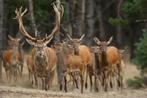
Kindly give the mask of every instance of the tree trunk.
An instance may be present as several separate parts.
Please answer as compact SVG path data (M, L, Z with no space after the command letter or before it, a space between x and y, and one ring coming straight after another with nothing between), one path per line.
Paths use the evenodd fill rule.
M2 78L2 56L3 42L3 33L4 35L3 30L3 24L4 18L4 14L3 3L4 5L3 0L0 0L0 81Z
M60 32L59 32L55 34L55 40L56 42L60 42ZM60 0L56 0L58 10L59 9L60 9L61 4Z
M85 26L85 0L81 0L77 5L76 11L77 9L76 13L76 17L78 17L76 21L78 25L77 28L78 29L77 32L78 34L77 35L78 37L82 35L83 32L84 34Z
M78 18L76 14L77 4L77 0L69 0L69 5L70 9L69 7L70 11L69 14L70 18L70 22L72 29L72 36L76 37L77 34L75 33L79 32L77 30L77 25L76 21L77 23L77 18Z
M93 36L94 30L94 17L93 19L94 13L94 0L90 0L88 1L87 2L87 16L86 14L87 27L85 28L87 33L87 37L90 38Z
M38 34L37 27L35 21L34 13L33 6L33 1L32 0L28 0L29 2L29 6L30 16L32 25L33 33L34 31L36 38L37 36L37 32Z
M116 37L117 35L117 43L120 49L121 47L122 49L123 44L122 37L123 39L123 34L121 25L119 24L116 29L117 33ZM121 6L123 2L123 0L118 0L117 13L117 17L118 19L122 19L121 14L119 13L121 13L120 9L121 11Z
M102 11L102 3L101 5L102 0L98 0L97 2L98 2L97 8L97 12L99 20L99 30L100 34L99 35L101 39L105 39L106 34L105 36L105 30L103 18Z

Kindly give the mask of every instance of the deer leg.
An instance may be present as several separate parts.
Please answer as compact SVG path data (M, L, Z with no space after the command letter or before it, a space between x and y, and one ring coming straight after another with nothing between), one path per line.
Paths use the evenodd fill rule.
M60 85L59 83L60 87L60 92L62 90L63 84L62 82Z
M62 72L61 78L59 83L60 87L60 92L63 88L63 84L64 85L63 83L65 82L63 82L64 78L64 74Z
M104 74L104 90L107 91L108 89L108 77L105 71Z
M64 71L63 73L64 83L64 89L66 93L67 91L67 81L66 77L68 73L68 71Z
M94 81L95 79L94 85L95 83L95 91L98 92L99 91L98 86L98 77L95 73L94 78L95 78Z
M42 80L42 89L44 90L48 90L48 83L46 83L46 77L43 77Z
M80 74L81 82L81 93L83 93L83 85L84 83L83 76L84 75Z
M5 69L7 80L8 82L9 75L7 74L9 74L7 69Z
M52 85L55 74L55 71L53 71L51 72L50 73L48 81L48 85L47 83L48 87L49 90Z
M38 88L38 79L35 73L33 73L33 87L37 86Z
M18 75L21 79L22 76L22 72L21 67L23 65L20 64L18 65L17 66L18 71Z
M89 75L90 83L90 91L92 91L92 85L93 87L92 78L92 73L90 71Z
M17 69L14 69L13 81L17 81Z
M113 77L111 72L109 76L110 83L110 87L112 90L113 86L113 80L112 79Z
M33 86L34 84L34 77L33 73L29 72L29 81L30 81Z
M64 77L64 89L66 93L67 91L67 80L65 75Z
M89 72L88 71L87 67L86 66L86 70L85 75L86 73L85 77L86 75L85 83L85 87L87 90L87 81Z
M22 78L23 68L23 62L21 65L21 76Z
M121 72L118 73L117 85L118 83L118 88L121 88L122 90L123 86L123 75L122 77Z
M41 85L43 91L44 89L44 80L45 79L41 78Z
M78 82L76 78L73 80L75 80L76 88L79 89Z
M118 78L117 79L117 83L118 89L121 88L122 90L123 86L123 80L122 71L119 64L118 66L117 64L117 74Z
M74 72L71 72L71 75L73 79L73 85L75 83L77 89L79 89L78 84L78 82L74 74Z
M30 70L28 70L29 77L29 81L33 81L30 79L32 78Z
M105 76L103 71L101 77L102 75L102 85L104 88L105 82Z
M12 79L13 73L11 69L9 71L9 81L12 82Z

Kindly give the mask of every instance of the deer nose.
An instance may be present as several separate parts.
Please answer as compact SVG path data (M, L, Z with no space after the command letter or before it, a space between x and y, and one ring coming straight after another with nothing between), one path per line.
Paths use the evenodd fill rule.
M40 52L39 51L39 56L42 57L42 53Z

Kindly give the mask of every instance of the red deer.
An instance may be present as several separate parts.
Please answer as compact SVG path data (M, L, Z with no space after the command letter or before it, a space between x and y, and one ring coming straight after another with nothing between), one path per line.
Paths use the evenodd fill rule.
M99 46L100 58L101 70L103 73L103 79L104 77L103 82L104 88L107 92L108 86L110 83L111 89L113 87L112 78L115 78L113 77L117 78L117 80L118 86L122 88L123 84L122 68L121 61L122 60L121 55L119 49L117 49L117 48L113 46L109 46L110 42L111 44L112 38L112 36L107 43L107 41L101 41L97 38L95 37L94 39L98 46Z
M31 54L33 62L35 76L37 81L36 81L37 83L38 89L40 85L39 84L39 80L41 83L42 90L43 89L47 90L50 86L54 77L56 66L57 59L55 50L51 48L47 47L47 45L51 40L56 33L59 32L60 24L60 19L61 15L59 14L61 14L59 10L53 2L53 6L56 16L56 21L55 26L50 35L46 36L45 38L41 38L39 39L35 37L33 37L25 30L22 19L23 15L27 12L27 9L25 9L22 13L22 8L18 9L17 8L15 12L16 14L16 18L19 24L19 28L21 32L23 35L24 36L25 36L28 43L34 46L34 48L32 50L32 54ZM62 5L61 8L63 9Z
M96 91L99 91L101 86L102 80L101 73L102 75L101 67L102 69L100 62L100 54L99 47L97 46L92 46L91 48L90 46L92 56L92 60L93 74L95 79L94 83L96 84L94 86Z
M76 84L77 89L78 88L78 84L77 84L78 82L76 78L77 74L76 76L75 73L78 73L78 76L80 76L81 84L81 93L83 93L83 78L84 72L85 68L84 70L84 65L80 56L73 54L73 50L71 49L74 49L67 44L68 43L62 42L64 43L59 43L54 45L54 47L56 50L57 55L58 59L58 64L56 65L60 68L57 68L57 72L60 86L60 90L62 90L63 84L64 82L64 89L67 93L67 81L66 77L68 73L73 79Z
M92 78L93 72L92 67L93 69L92 64L92 55L90 51L90 47L89 49L86 45L81 45L81 42L85 35L83 35L78 39L79 38L74 38L74 39L69 36L71 35L68 35L69 41L70 39L69 44L71 44L73 46L75 55L79 55L81 58L84 64L85 68L86 79L85 82L85 88L87 88L87 78L89 74L90 81L90 85L91 85L90 89L92 90Z
M3 65L6 72L7 79L10 80L11 80L12 76L14 80L17 80L18 76L21 76L22 75L23 65L23 60L22 53L20 49L21 49L21 46L19 42L20 40L20 38L14 38L9 35L8 36L10 40L9 43L10 47L9 49L3 52Z

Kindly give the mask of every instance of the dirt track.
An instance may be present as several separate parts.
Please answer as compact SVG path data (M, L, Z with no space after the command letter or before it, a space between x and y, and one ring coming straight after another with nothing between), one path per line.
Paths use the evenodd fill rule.
M45 98L147 98L147 89L134 90L130 90L116 91L103 92L97 93L92 92L81 94L77 91L68 92L68 93L53 91L44 91L33 89L20 88L3 86L0 86L0 98L42 98L40 97Z

